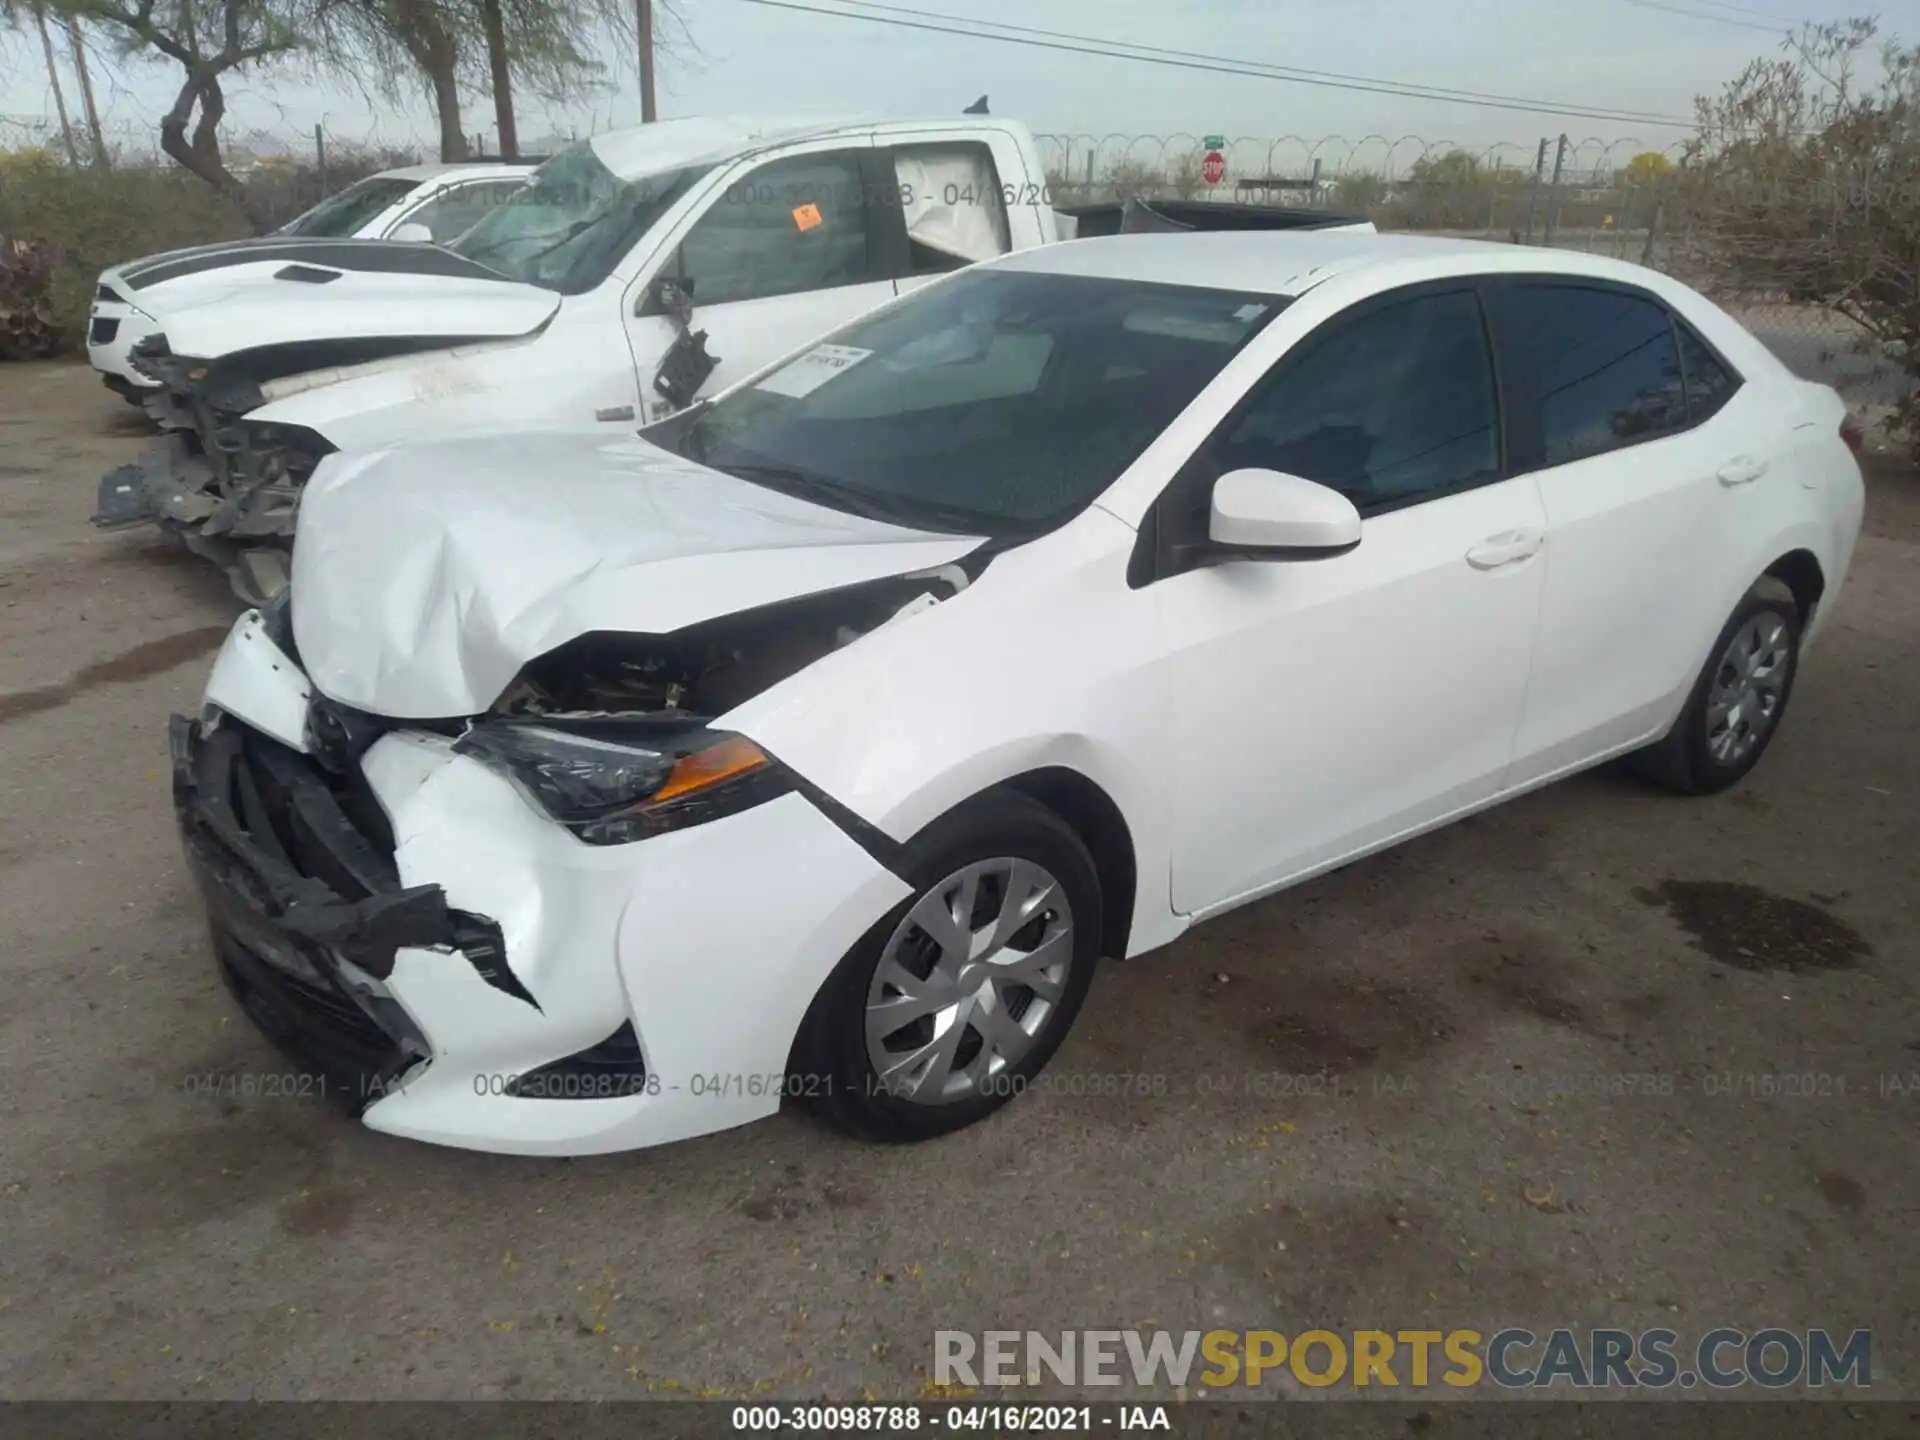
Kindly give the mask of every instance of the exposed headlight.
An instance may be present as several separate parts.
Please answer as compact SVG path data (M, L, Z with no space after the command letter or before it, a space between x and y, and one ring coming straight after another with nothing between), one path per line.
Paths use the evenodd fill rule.
M791 777L749 739L725 732L613 720L570 723L564 727L544 721L490 720L473 726L452 747L506 776L541 810L587 844L622 844L745 809L792 789Z

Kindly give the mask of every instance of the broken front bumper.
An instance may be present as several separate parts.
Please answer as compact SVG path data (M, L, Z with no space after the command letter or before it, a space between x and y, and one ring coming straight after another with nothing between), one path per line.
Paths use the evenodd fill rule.
M174 801L188 866L207 904L214 949L224 983L255 1024L328 1095L357 1113L431 1053L422 1034L384 986L401 946L452 947L475 940L498 946L498 932L475 917L455 915L436 886L400 887L391 864L299 754L228 720L211 729L177 714L169 727Z
M214 467L204 455L195 453L187 436L176 432L151 447L137 462L116 468L101 479L92 524L104 530L123 530L156 523L181 540L190 550L225 570L236 594L249 605L263 606L285 587L290 574L291 518L265 535L247 533L245 526L235 528L232 513L237 507L222 501L215 489Z
M251 605L263 605L285 586L300 491L327 442L308 432L249 425L243 414L260 400L257 388L208 381L206 367L176 356L147 354L144 346L136 361L156 379L156 388L144 394L140 402L166 433L134 463L118 467L101 478L93 524L113 531L154 523L179 537L191 550L225 568L236 592Z
M300 669L247 615L223 648L206 696L213 725L174 721L175 784L184 838L210 910L223 976L257 1024L383 1132L466 1148L551 1156L619 1151L725 1129L772 1113L791 1090L786 1064L806 1009L840 959L909 889L798 792L707 823L622 846L586 846L533 807L507 780L429 730L386 730L344 774L325 769L290 725Z

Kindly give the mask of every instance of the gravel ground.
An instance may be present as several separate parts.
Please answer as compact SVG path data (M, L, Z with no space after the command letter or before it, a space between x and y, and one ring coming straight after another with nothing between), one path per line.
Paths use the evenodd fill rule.
M79 365L0 366L0 1146L0 1394L12 1397L599 1397L926 1394L934 1329L1586 1327L1872 1327L1877 1395L1919 1395L1920 1290L1912 1257L1919 1165L1920 1017L1914 977L1920 803L1920 477L1878 465L1855 571L1771 755L1745 786L1711 801L1675 801L1608 772L1574 780L1226 917L1165 950L1107 970L1050 1074L1163 1076L1164 1096L1033 1094L983 1126L927 1147L866 1149L797 1114L662 1150L567 1163L440 1151L367 1133L308 1100L194 1094L199 1081L281 1068L219 988L175 842L165 782L164 716L192 704L235 605L215 572L156 539L95 535L86 524L99 474L140 447L144 428ZM1636 1076L1603 1095L1549 1093L1574 1076ZM1305 1096L1254 1078L1309 1074L1333 1082ZM1812 1077L1811 1093L1762 1097L1774 1074Z

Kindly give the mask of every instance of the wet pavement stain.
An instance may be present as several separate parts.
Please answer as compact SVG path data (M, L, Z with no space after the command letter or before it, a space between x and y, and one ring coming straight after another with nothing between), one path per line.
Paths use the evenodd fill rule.
M1836 1210L1851 1214L1858 1214L1865 1208L1866 1192L1860 1182L1843 1172L1830 1171L1818 1174L1815 1178L1815 1183L1823 1199Z
M1633 893L1643 903L1664 908L1691 937L1696 948L1722 964L1749 971L1782 970L1792 972L1848 968L1875 952L1855 928L1815 905L1737 882L1665 880L1655 887L1637 887Z
M150 678L213 651L228 634L229 626L204 627L138 645L114 657L84 667L61 684L0 696L0 723L60 707L99 685Z

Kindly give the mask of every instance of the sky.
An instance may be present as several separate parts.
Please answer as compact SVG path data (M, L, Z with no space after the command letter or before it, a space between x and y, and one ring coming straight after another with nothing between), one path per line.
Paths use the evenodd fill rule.
M1575 142L1660 150L1685 140L1694 96L1717 89L1754 57L1774 52L1792 24L1859 14L1858 0L1472 0L1460 7L1415 0L899 0L905 7L984 28L992 22L1403 84L1439 87L1646 116L1628 121L1538 113L1180 68L782 9L748 0L676 0L685 28L665 27L670 47L658 65L662 117L704 113L953 113L987 93L993 113L1018 118L1040 133L1070 137L1075 156L1097 145L1103 162L1133 136L1303 137L1277 148L1244 140L1230 150L1235 168L1292 169L1323 137L1342 137L1319 150L1333 162L1376 161L1404 136L1420 147L1450 143L1530 162L1538 138L1565 133ZM229 131L306 137L321 122L337 142L419 143L435 134L425 98L393 104L283 76L259 76L229 88ZM640 103L629 57L609 53L610 83L564 104L522 104L522 141L638 124ZM53 107L37 43L18 36L0 52L0 144L17 143L21 119L51 116ZM173 95L170 69L120 65L101 89L115 138L149 131ZM1884 31L1920 39L1920 0L1889 0L1880 10ZM466 103L466 130L492 134L492 102L477 92ZM842 0L790 0L821 9L839 9Z

